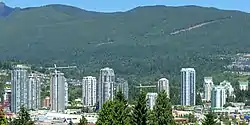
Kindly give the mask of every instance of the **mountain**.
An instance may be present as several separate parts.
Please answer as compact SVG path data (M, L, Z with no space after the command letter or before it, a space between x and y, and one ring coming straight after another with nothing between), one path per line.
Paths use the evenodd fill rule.
M0 3L0 17L4 17L9 15L14 9L5 5L5 3L1 2Z
M126 12L106 13L88 11L74 7L62 5L48 5L46 6L22 9L19 11L14 11L10 14L0 19L0 60L13 59L27 61L30 63L41 64L45 65L54 63L67 64L76 64L84 68L84 75L88 75L94 73L98 73L99 69L105 66L109 66L115 69L118 74L129 76L136 75L145 80L162 77L179 78L179 71L181 67L195 67L200 77L207 75L216 70L220 70L220 67L229 62L218 59L218 55L223 55L234 54L240 52L249 52L250 48L250 14L237 11L227 11L214 8L207 8L195 6L168 7L166 6L148 6L135 8Z

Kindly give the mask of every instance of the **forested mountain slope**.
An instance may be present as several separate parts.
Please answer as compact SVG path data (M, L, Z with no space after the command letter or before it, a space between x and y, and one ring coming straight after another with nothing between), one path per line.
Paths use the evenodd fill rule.
M206 8L195 6L169 7L163 6L155 6L139 7L126 12L108 13L91 12L73 7L61 5L50 5L42 7L28 8L14 11L4 18L0 18L0 47L1 59L15 59L27 61L31 63L42 64L54 63L75 64L82 66L85 70L86 75L96 71L105 66L113 67L117 73L124 75L153 76L157 77L170 75L176 77L181 67L193 67L197 68L198 73L204 73L209 76L209 71L214 71L226 63L215 57L219 54L233 54L239 52L248 52L250 48L250 14L236 11L226 11L213 8ZM187 29L191 27L192 29L172 35L170 34L182 29ZM200 26L199 25L213 20L215 22Z

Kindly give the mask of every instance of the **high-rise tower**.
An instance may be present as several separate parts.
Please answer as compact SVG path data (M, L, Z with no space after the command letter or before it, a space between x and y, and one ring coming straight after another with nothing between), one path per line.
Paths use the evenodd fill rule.
M128 81L127 81L123 78L117 78L116 83L115 87L116 85L116 92L121 91L123 94L126 100L127 99L128 99L129 88L128 87Z
M214 86L212 89L212 93L211 104L211 108L214 109L223 108L224 104L226 104L226 90L224 86L218 85L220 86Z
M82 90L83 104L86 106L94 106L96 105L97 97L97 82L96 77L90 76L85 76L87 77L83 77L82 84Z
M158 82L157 87L158 92L165 91L169 99L170 96L169 93L170 95L169 90L169 80L165 78L161 78Z
M115 75L114 70L110 68L107 67L102 69L101 68L100 73L98 87L98 98L99 108L100 110L102 106L106 101L111 99L112 100L114 96L114 91Z
M181 105L186 106L190 106L195 105L196 99L196 73L194 69L195 68L182 68L181 71Z
M50 75L52 75L51 78L50 95L51 102L51 106L50 110L52 111L59 112L64 112L66 108L65 101L66 103L65 99L66 101L65 97L66 95L65 80L64 73L58 72L60 71L55 71L55 72Z
M208 102L212 101L211 100L211 93L213 85L213 81L212 77L204 77L204 86L203 84L204 90L204 99Z
M28 69L31 68L23 65L17 65L15 66L14 66L12 71L11 72L11 111L15 113L17 113L20 109L21 106L23 106L27 108L28 100L28 80L27 78L28 74Z
M28 105L27 107L28 109L32 109L36 110L40 108L41 104L40 105L41 100L40 96L41 88L41 80L39 76L37 75L39 74L31 73L28 77L28 98L27 96L28 100L27 105Z

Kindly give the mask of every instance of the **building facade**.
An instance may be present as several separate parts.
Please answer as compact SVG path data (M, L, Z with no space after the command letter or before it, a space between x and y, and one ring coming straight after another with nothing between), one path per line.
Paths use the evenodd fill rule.
M11 112L17 113L20 109L21 106L23 106L27 108L28 100L28 81L27 77L28 75L28 69L31 68L23 65L17 65L15 66L14 66L12 71L11 72Z
M213 85L213 81L212 77L204 77L204 85L203 83L204 91L204 97L205 101L210 102L211 100L211 93Z
M66 77L65 79L65 107L68 107L68 100L69 102L68 97L68 83Z
M157 97L158 94L156 93L147 93L146 97L147 101L147 105L149 109L153 110L153 108L155 104Z
M116 85L116 92L121 91L123 94L126 100L127 99L128 99L129 94L128 81L127 81L123 78L117 78Z
M51 111L60 112L64 112L66 108L65 101L66 99L65 98L66 94L65 81L64 73L58 72L60 71L55 71L55 72L51 74L51 78L50 93L50 99L51 105L50 109Z
M225 88L227 93L229 93L225 96L229 96L234 97L235 96L234 93L234 89L231 84L231 83L225 80L219 84Z
M181 96L181 105L186 106L192 106L196 104L196 73L194 69L195 68L182 68L181 71L181 94L180 92Z
M82 98L83 104L83 105L88 106L94 106L96 105L97 97L97 82L96 77L90 76L85 76L87 77L83 77L82 84L82 94L83 100Z
M239 89L243 91L248 91L248 83L249 85L248 81L239 81Z
M26 89L28 89L27 93L28 91L28 95L27 100L28 98L27 107L29 109L38 110L41 106L41 99L40 95L41 89L41 81L40 77L36 74L35 73L31 73L28 77L28 88Z
M226 90L224 86L216 86L212 88L212 93L211 104L211 108L214 109L219 109L223 108L224 104L226 104Z
M169 80L165 78L161 78L158 82L157 86L157 90L158 92L165 91L168 97L169 98L170 98L169 87Z
M99 109L101 109L102 105L108 100L112 100L114 96L114 91L115 75L114 70L110 68L107 67L102 69L101 68L100 73L98 87L98 99Z

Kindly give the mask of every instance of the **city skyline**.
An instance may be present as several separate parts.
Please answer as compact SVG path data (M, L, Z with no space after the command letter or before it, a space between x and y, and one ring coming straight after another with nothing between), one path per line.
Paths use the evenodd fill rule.
M241 2L230 0L229 1L223 0L219 1L213 0L204 0L200 1L196 0L192 1L188 0L170 0L166 1L158 0L147 0L143 1L141 0L137 0L131 1L133 0L127 0L119 1L111 0L108 2L94 0L90 1L80 2L76 0L66 1L68 0L58 0L50 1L32 0L28 0L24 2L20 0L0 0L3 2L12 7L19 7L23 8L28 7L33 7L42 6L50 4L63 4L78 7L87 10L92 11L105 12L109 12L126 11L135 8L139 6L150 6L157 5L174 6L195 5L205 7L213 7L226 10L237 10L246 12L250 12L250 8L247 6L250 2L246 0L241 0Z

